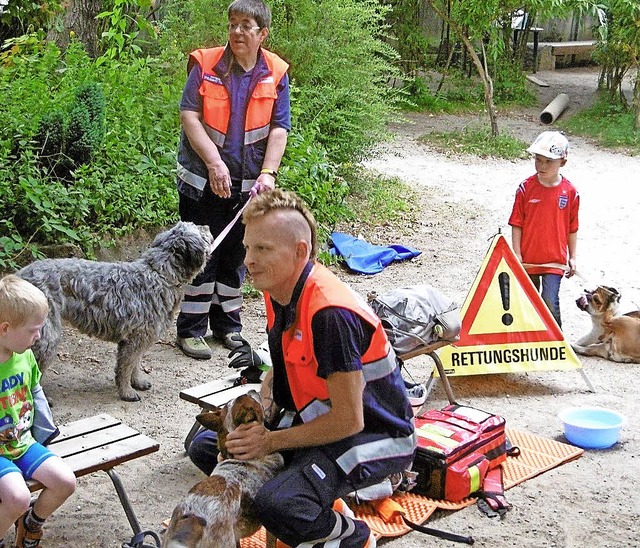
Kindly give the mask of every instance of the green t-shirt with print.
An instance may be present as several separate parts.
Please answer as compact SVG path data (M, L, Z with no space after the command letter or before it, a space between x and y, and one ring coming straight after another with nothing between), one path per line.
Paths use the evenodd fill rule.
M41 374L34 356L30 349L21 354L14 353L11 358L0 365L0 455L12 460L20 458L35 441L31 433L31 428L35 414L32 392L39 382Z

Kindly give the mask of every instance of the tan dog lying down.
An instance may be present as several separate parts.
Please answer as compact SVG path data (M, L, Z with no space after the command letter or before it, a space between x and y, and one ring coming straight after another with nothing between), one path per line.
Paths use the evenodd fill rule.
M620 301L620 293L613 287L599 286L596 290L591 292L587 291L576 302L577 306L590 314L593 326L591 332L571 346L577 353L588 356L597 356L617 362L628 363L640 363L640 311L635 311L622 315L618 314L618 305Z
M174 510L163 541L163 548L232 548L239 545L239 540L255 533L262 526L257 519L253 506L253 499L263 484L274 477L283 468L283 459L279 453L270 454L263 458L246 461L229 458L225 448L226 434L242 424L254 421L263 422L264 416L259 394L252 390L247 394L234 399L221 408L198 415L197 420L204 426L218 433L218 443L221 454L225 459L216 466L211 476L195 485Z

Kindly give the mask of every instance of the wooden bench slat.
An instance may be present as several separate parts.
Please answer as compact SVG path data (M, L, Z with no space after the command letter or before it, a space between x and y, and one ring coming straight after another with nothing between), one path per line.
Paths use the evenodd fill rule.
M211 410L224 405L231 400L248 392L252 389L258 391L260 390L260 384L245 384L218 392L202 398L194 402L201 406L201 408Z
M102 414L72 422L59 427L61 434L49 445L50 449L64 460L78 478L79 477L99 471L107 472L114 486L133 533L130 543L122 544L122 546L139 546L142 538L146 537L149 532L143 533L121 481L113 468L123 463L159 450L159 443L107 414ZM44 486L38 481L32 479L26 482L31 492L41 490Z
M159 443L107 414L97 416L79 420L60 427L61 435L48 446L50 450L63 459L77 477L83 476L100 470L107 471L120 464L154 452L159 451ZM36 491L44 487L35 480L29 480L28 484L31 491Z
M74 437L78 435L85 434L103 429L115 425L121 424L121 421L107 414L100 414L95 416L82 419L68 423L59 427L60 435L53 441L51 445L58 443L65 439Z
M102 446L80 453L65 457L64 461L72 470L77 478L88 474L99 471L107 471L120 464L154 452L159 451L159 443L144 435L140 435L120 441L107 446ZM27 483L32 492L44 488L37 480L31 480Z
M238 375L238 374L198 385L181 391L179 395L181 399L183 399L192 403L198 404L200 399L216 393L233 387Z
M152 439L144 435L140 435L105 446L95 448L82 453L67 457L65 461L74 471L77 477L102 470L107 470L123 463L154 452L158 451L159 447L159 443Z
M66 458L76 454L81 454L92 449L109 445L139 435L136 430L124 424L118 424L109 428L92 432L85 435L78 435L72 438L63 439L58 442L49 445L49 449L63 458Z

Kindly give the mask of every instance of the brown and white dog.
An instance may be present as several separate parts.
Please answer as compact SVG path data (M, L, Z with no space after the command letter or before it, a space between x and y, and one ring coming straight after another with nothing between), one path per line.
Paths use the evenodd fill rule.
M635 311L620 315L618 310L621 294L613 287L599 286L595 291L587 291L575 302L580 309L589 313L593 324L591 332L572 345L573 349L580 354L588 356L598 356L615 362L630 363L640 363L640 311Z
M265 482L273 478L283 467L283 459L279 453L269 454L263 458L244 461L231 458L225 447L226 435L242 424L255 421L263 423L264 413L259 394L253 390L232 400L223 407L198 415L197 419L203 426L218 433L218 444L223 460L217 464L210 477L196 484L174 510L162 544L163 548L232 548L239 545L239 540L254 534L260 527L253 504L254 497ZM271 545L275 544L275 539L270 538Z

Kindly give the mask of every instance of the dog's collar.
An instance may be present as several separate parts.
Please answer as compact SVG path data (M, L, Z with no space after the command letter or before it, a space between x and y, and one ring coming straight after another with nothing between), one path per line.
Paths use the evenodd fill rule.
M172 281L168 279L168 277L165 272L157 268L152 264L151 263L147 263L149 268L156 273L161 277L166 280L168 284L174 287L180 288L183 285L182 282L174 280Z

